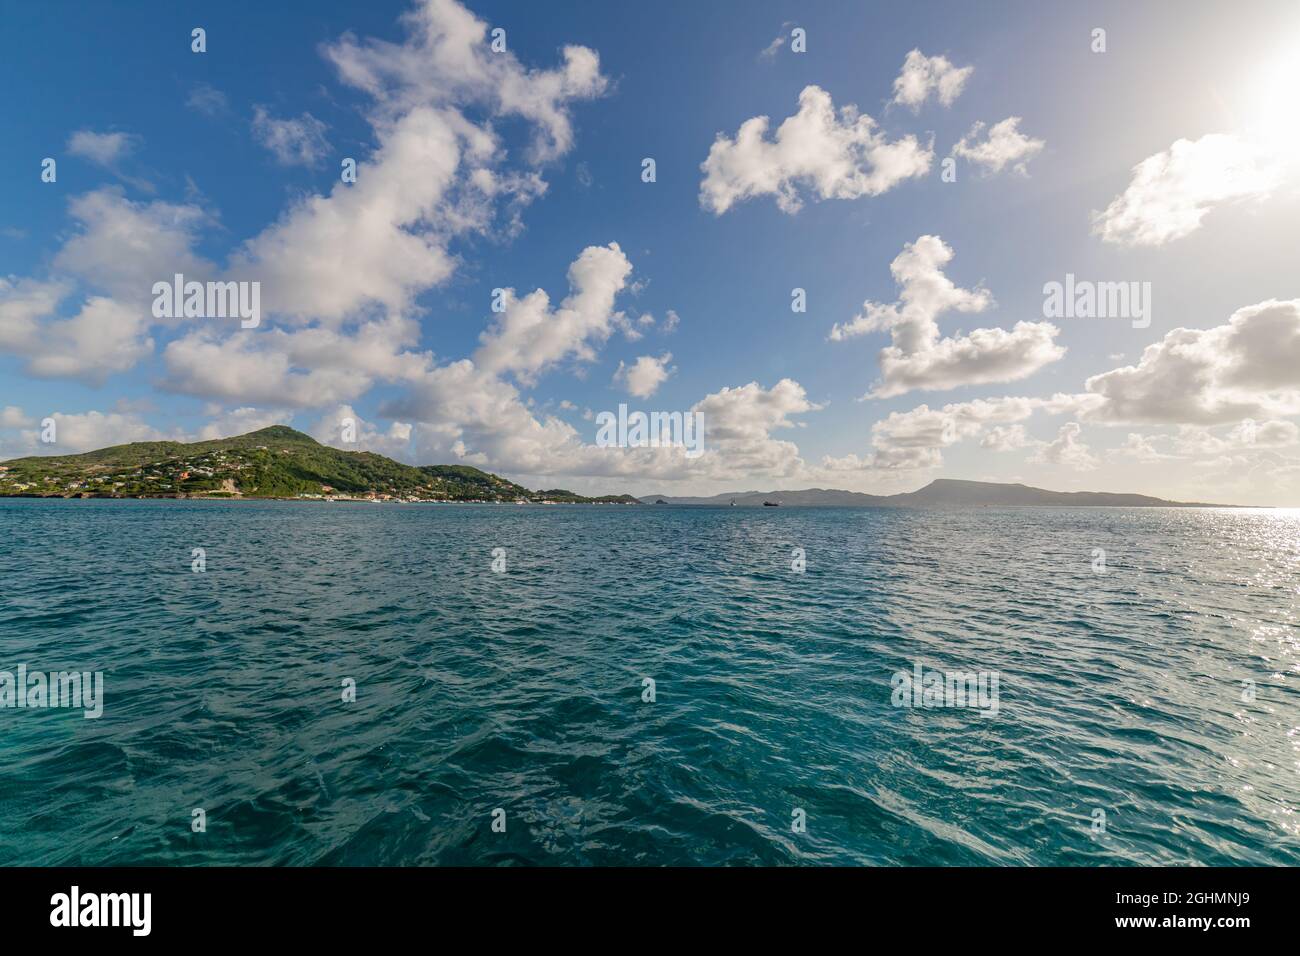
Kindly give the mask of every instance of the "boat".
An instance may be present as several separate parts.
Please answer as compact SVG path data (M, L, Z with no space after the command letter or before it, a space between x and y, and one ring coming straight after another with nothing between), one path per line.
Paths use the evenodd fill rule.
M776 507L780 505L780 502L766 501L763 502L763 506L768 507Z

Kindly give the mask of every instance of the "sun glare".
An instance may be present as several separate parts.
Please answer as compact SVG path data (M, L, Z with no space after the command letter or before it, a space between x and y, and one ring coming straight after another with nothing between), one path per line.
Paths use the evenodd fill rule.
M1300 153L1300 49L1300 39L1283 54L1266 63L1258 72L1248 91L1246 121L1252 138L1282 154L1277 157L1289 163L1295 161Z

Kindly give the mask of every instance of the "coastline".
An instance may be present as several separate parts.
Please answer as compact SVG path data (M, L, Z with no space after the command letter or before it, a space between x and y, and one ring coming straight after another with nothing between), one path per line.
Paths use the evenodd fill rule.
M644 507L654 511L663 508L694 510L735 510L726 505L705 503L669 503L651 507L643 501L570 501L556 500L526 501L422 499L350 497L230 495L226 496L171 494L129 495L78 494L74 495L44 495L25 493L0 494L0 502L11 499L76 501L87 500L137 501L146 500L168 500L230 502L264 502L273 501L307 504L356 503L394 505L480 505L503 506L556 506L579 507L589 506ZM1025 502L997 504L789 504L782 507L786 511L833 510L929 511L1030 510L1127 510L1157 511L1166 510L1189 511L1207 510L1262 511L1289 510L1285 506L1166 502L1156 504L1046 503ZM745 512L767 512L763 507L751 505L737 506Z

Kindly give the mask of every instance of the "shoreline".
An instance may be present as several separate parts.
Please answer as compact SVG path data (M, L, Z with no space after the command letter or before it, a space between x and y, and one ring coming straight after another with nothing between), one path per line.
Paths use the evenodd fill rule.
M458 505L521 506L564 506L573 507L596 506L736 510L729 505L696 503L666 503L656 506L644 502L592 501L494 501L478 499L461 500L333 497L329 498L239 495L226 497L167 494L145 495L43 495L19 493L0 495L0 502L11 499L39 500L164 501L267 502L271 501L310 504ZM1037 510L1212 510L1295 510L1282 506L1195 503L1135 504L1049 504L1024 503L989 505L940 505L790 504L781 506L786 510L968 511L1032 509ZM768 511L759 505L734 506L747 511Z
M12 499L41 500L113 500L117 501L162 500L229 502L244 501L253 502L276 501L318 504L341 503L392 504L473 504L515 506L537 505L542 506L643 506L644 502L600 501L568 501L552 500L530 501L497 501L482 499L420 499L351 497L231 495L227 496L171 494L126 495L82 494L47 494L14 493L0 495L0 501Z

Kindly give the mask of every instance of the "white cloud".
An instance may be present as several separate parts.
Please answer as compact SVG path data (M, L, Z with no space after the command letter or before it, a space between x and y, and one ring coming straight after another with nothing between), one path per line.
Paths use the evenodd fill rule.
M290 209L278 222L247 243L231 262L231 278L261 280L264 311L297 320L338 325L368 310L409 311L416 296L448 279L456 263L447 246L458 235L488 231L500 206L512 216L504 227L508 235L520 229L517 210L545 192L546 184L535 171L502 169L506 153L491 123L473 123L464 110L483 106L500 116L519 116L531 121L536 133L530 153L535 163L559 157L573 145L569 102L598 95L606 87L595 52L582 47L565 47L563 66L553 70L525 69L512 53L493 54L486 41L487 25L453 0L426 0L401 17L408 35L402 44L347 36L323 49L344 82L371 95L374 107L368 116L379 143L371 157L358 160L356 183L336 183L329 194L309 196Z
M805 187L820 199L851 199L882 194L903 181L926 174L933 159L933 151L910 134L891 141L877 127L875 120L851 106L842 107L837 116L829 93L812 84L800 93L798 113L785 119L768 140L769 117L759 116L744 121L733 140L720 132L701 168L705 175L700 188L700 205L720 216L739 201L769 195L775 196L778 207L788 214L801 209L800 187Z
M793 442L772 437L772 432L797 427L792 418L824 407L810 401L802 385L786 377L766 390L756 382L733 388L725 387L696 403L691 410L703 413L706 441L705 454L698 460L703 463L703 471L711 472L714 477L735 479L765 476L791 476L799 474L805 466Z
M787 21L783 23L779 32L772 40L759 54L759 59L772 60L789 38L790 29L793 25L793 21Z
M1045 141L1023 135L1018 129L1021 117L1011 116L986 129L982 121L975 123L967 134L953 147L952 154L981 166L990 173L998 173L1009 165L1019 174L1027 174L1027 162L1044 149Z
M1031 445L1032 441L1027 434L1023 425L997 426L989 429L980 442L981 447L996 451L1009 451L1027 447Z
M1115 456L1132 458L1140 462L1149 464L1176 457L1160 452L1154 443L1152 438L1136 433L1129 433L1124 443L1113 451Z
M278 424L289 424L292 419L292 412L275 409L261 409L249 406L245 406L222 412L217 412L215 417L202 427L193 439L202 441L218 439L245 434Z
M855 459L858 467L888 470L911 470L938 467L942 462L941 449L984 434L999 436L996 441L1007 442L1007 435L1023 437L1023 429L1011 430L1001 427L1028 419L1036 410L1050 407L1051 400L1016 397L1004 397L949 404L935 410L924 404L905 412L894 412L872 426L872 453L868 459ZM1021 446L1007 443L1006 448Z
M211 273L213 266L193 253L198 228L207 218L199 207L161 202L135 203L125 199L118 188L106 188L73 198L68 206L78 228L51 260L51 279L0 279L0 351L25 359L25 370L34 376L75 378L98 386L111 374L128 370L153 351L153 340L149 334L153 282L170 279L175 270L200 280ZM70 299L74 305L65 312L59 306Z
M522 116L541 129L533 150L535 160L555 158L573 144L567 104L597 94L605 87L594 52L569 46L559 70L528 70L511 54L492 54L485 43L486 25L449 0L427 0L402 18L409 36L402 44L345 37L325 50L344 82L370 93L374 104L369 116L378 144L369 158L359 157L356 183L336 183L328 194L305 197L233 254L225 278L261 281L263 315L304 327L294 330L265 326L256 333L203 327L167 345L168 389L228 401L300 408L352 402L377 382L412 381L432 367L432 356L416 351L421 335L414 299L451 276L456 260L448 245L460 234L489 232L500 209L507 212L506 235L518 230L518 210L544 192L546 184L535 170L505 168L505 150L490 123L475 124L461 110L485 105L496 114ZM586 261L574 265L590 288L570 303L577 318L565 314L526 345L565 344L582 358L589 354L589 342L564 337L574 320L595 341L620 319L601 312L602 277L586 275ZM516 372L525 377L562 356L543 351L518 362Z
M569 357L584 361L594 361L596 348L608 340L613 328L615 297L625 288L632 266L616 242L605 246L588 246L567 270L570 292L558 309L551 309L548 293L540 289L520 298L510 289L506 290L504 312L495 314L493 325L480 336L481 344L474 358L478 366L491 373L512 373L522 381L530 383L545 369Z
M19 407L10 405L0 408L0 428L13 429L30 427L36 422Z
M595 428L584 436L563 420L540 411L520 393L519 386L503 377L512 365L510 361L487 369L468 358L424 371L404 393L380 409L382 415L413 421L415 442L424 461L452 456L465 462L523 479L618 477L646 481L732 480L749 476L744 467L766 469L768 473L796 473L802 465L794 445L771 438L769 431L794 425L788 416L815 409L797 383L786 380L767 390L754 383L735 389L722 389L693 406L705 415L706 448L702 457L688 460L681 448L607 448L594 445ZM581 418L590 423L596 414L587 408ZM625 379L637 366L623 369ZM654 362L665 363L671 359L666 355Z
M892 343L880 352L881 379L867 397L888 398L915 389L947 389L968 385L1015 381L1026 377L1062 357L1065 350L1053 341L1059 330L1049 323L1020 322L1010 331L999 328L976 329L968 335L942 338L936 319L946 311L980 312L991 306L992 298L985 289L968 290L959 288L942 273L954 253L939 237L926 235L907 245L891 264L891 272L900 289L899 301L888 304L866 301L862 312L847 324L833 326L829 336L834 342L878 331L889 331Z
M755 382L709 394L690 409L704 415L704 454L689 460L680 447L638 448L596 447L594 426L586 437L558 417L534 415L514 385L464 359L429 371L411 390L382 409L380 413L412 420L422 455L430 460L451 454L470 464L515 476L618 477L640 481L733 481L761 477L800 476L806 469L795 444L772 436L774 431L796 427L795 416L818 409L798 383L786 378L767 390Z
M192 88L186 102L187 107L191 109L209 116L217 116L225 112L229 109L228 99L224 93L207 83L200 83Z
M1159 246L1197 231L1208 212L1227 203L1265 199L1281 181L1281 173L1267 152L1235 134L1208 134L1196 140L1179 139L1167 150L1149 157L1133 168L1133 178L1124 193L1114 199L1103 212L1093 212L1093 232L1107 242L1130 246Z
M410 459L413 427L410 423L391 422L386 430L381 431L372 423L361 418L352 406L343 403L321 417L315 425L308 429L308 433L319 442L347 451L368 451L400 459ZM356 441L343 442L344 426L350 425Z
M778 34L759 54L760 58L769 59L774 58L776 54L785 43L786 37L784 34Z
M446 249L446 236L433 230L433 221L457 172L461 156L456 134L444 117L428 109L416 109L379 133L380 145L370 161L358 163L357 184L337 183L329 196L312 195L291 208L278 222L250 241L231 261L231 278L261 281L264 311L300 319L337 323L350 318L367 306L380 306L393 313L406 311L417 294L445 280L453 270L453 259Z
M252 127L254 138L274 155L278 163L285 166L298 165L317 167L330 151L330 146L325 136L327 125L305 111L300 117L280 119L272 116L264 106L255 106Z
M324 49L345 83L369 93L392 115L402 115L421 105L433 108L479 104L502 116L519 116L533 123L537 132L531 150L533 161L542 162L565 154L573 145L573 131L567 107L570 101L601 96L607 85L596 53L586 47L571 45L562 48L563 66L550 70L529 69L521 65L513 52L492 53L489 45L486 24L454 0L425 0L400 18L408 36L404 44L375 39L359 40L350 34Z
M11 447L6 445L6 456L49 455L68 455L136 441L157 441L171 438L143 421L135 414L90 412L71 414L55 412L43 417L53 418L55 425L55 442L47 443L40 440L40 429L21 430L17 442Z
M1240 452L1293 447L1300 439L1300 427L1294 422L1283 420L1272 420L1257 422L1252 419L1246 419L1223 431L1222 435L1216 435L1208 428L1184 425L1180 427L1176 436L1172 439L1173 455L1165 457L1186 456L1190 457L1221 456Z
M943 106L950 106L962 91L967 81L974 71L973 67L958 68L942 55L927 57L918 49L914 49L907 54L901 72L894 82L894 103L908 107L917 112L932 93Z
M189 279L204 281L213 276L217 267L194 252L200 228L212 221L200 206L159 201L140 203L127 200L115 186L98 190L71 198L68 210L79 228L54 257L52 265L54 272L76 276L95 289L101 290L130 305L141 307L148 318L154 282L171 280L174 273L181 272Z
M91 384L102 384L110 374L127 370L152 351L152 340L145 335L147 314L108 297L94 296L87 298L72 317L62 320L53 314L69 290L67 285L56 283L37 283L23 279L15 284L0 278L0 351L25 359L25 372L31 376L77 378Z
M72 134L67 144L68 153L84 158L98 165L111 169L121 160L130 155L138 145L139 137L123 132L99 133L89 130L81 130Z
M1076 422L1070 422L1060 427L1057 438L1051 442L1042 445L1029 461L1036 463L1065 466L1078 470L1091 470L1097 468L1097 462L1086 444L1081 441L1082 427Z
M1300 414L1300 299L1286 301L1270 300L1237 310L1226 324L1203 330L1176 328L1145 349L1137 365L1125 366L1089 378L1084 385L1093 405L1084 413L1087 420L1109 423L1146 424L1217 424Z
M636 326L609 307L631 269L617 246L595 248L573 265L573 292L557 310L545 309L545 329L508 321L488 333L478 356L489 368L457 363L435 370L431 353L418 351L422 332L414 298L449 277L456 263L448 245L459 235L489 233L501 213L506 236L520 228L519 210L547 189L537 169L512 167L496 127L499 119L522 118L534 134L526 156L533 165L557 159L573 146L570 104L602 94L607 84L594 51L568 45L557 69L525 68L513 53L493 54L487 43L487 25L453 0L425 0L401 18L408 35L400 42L359 39L349 34L324 49L344 83L369 93L376 148L359 162L357 181L297 201L273 224L238 248L224 273L192 254L193 232L207 218L195 207L133 204L106 191L83 198L78 214L86 226L53 261L58 273L48 282L8 279L0 291L0 346L26 357L36 374L77 374L92 381L149 353L151 283L183 271L187 279L227 278L261 281L264 325L254 333L205 323L185 330L165 347L166 389L238 405L238 410L319 407L349 403L377 383L456 382L456 373L468 367L479 390L463 396L466 405L479 404L487 430L494 411L525 436L537 425L502 372L526 380L562 358L588 360L613 329ZM84 299L85 321L58 318L54 309L79 281L111 294ZM266 115L263 130L298 159L315 157L314 136L288 135ZM530 452L538 460L561 434L547 422ZM225 101L203 89L190 99L193 109L221 109ZM73 337L94 355L70 352L63 340Z
M432 355L409 350L419 340L420 328L414 319L387 318L366 322L349 332L317 327L294 330L262 329L223 335L210 325L170 342L162 354L169 374L161 385L172 392L239 402L300 408L347 402L360 397L377 382L414 381L432 363Z
M673 373L668 364L672 358L671 353L665 353L659 357L649 356L639 356L632 365L625 365L621 360L613 378L614 382L622 384L630 395L640 398L647 398L654 394L660 386Z

